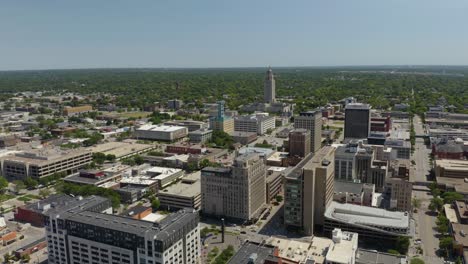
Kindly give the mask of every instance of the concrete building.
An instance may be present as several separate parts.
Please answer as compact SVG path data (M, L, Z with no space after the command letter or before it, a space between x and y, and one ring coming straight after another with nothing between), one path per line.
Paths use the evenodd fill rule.
M196 130L188 133L189 138L190 142L197 143L205 143L211 140L212 136L212 130L207 129L203 128L205 129Z
M131 183L131 178L134 178L139 175L148 177L150 179L156 181L159 190L164 188L170 184L184 176L184 172L182 169L162 167L156 166L151 166L147 168L145 167L143 169L136 171L131 172L135 176L133 177L121 179L121 183L126 182L128 179ZM145 163L143 166L147 165Z
M247 116L238 116L234 118L234 131L241 132L255 132L259 135L264 135L270 130L275 129L275 116L268 116L268 114L254 114Z
M199 263L200 253L200 238L197 212L192 209L185 209L168 215L158 222L142 220L102 213L82 207L70 206L67 210L51 210L46 218L46 231L48 246L48 263L68 263L72 264L91 263L128 263L132 264L157 263L165 264L174 263Z
M411 145L410 141L395 139L387 139L384 144L385 147L390 148L394 151L396 152L396 158L399 159L410 159L411 153Z
M66 116L71 116L78 115L82 113L85 113L93 111L93 109L91 105L82 105L84 106L70 107L65 107L63 111L63 115Z
M387 191L390 195L390 208L405 212L412 212L412 194L413 184L406 179L396 178L389 178L386 182L386 187Z
M179 126L186 127L188 130L188 132L191 132L199 130L208 129L209 125L206 123L201 121L189 120L172 120L170 121L164 122L164 125L171 126Z
M34 203L27 204L23 206L17 207L16 211L14 214L15 221L25 222L37 227L43 227L45 223L45 218L49 210L65 210L69 205L82 206L89 206L94 203L100 204L103 203L107 206L99 207L99 211L102 212L104 211L111 212L112 208L110 202L106 199L101 197L95 196L91 196L83 198L74 197L66 195L60 194L50 195L49 197L38 202Z
M357 252L356 259L356 264L374 264L378 263L385 264L401 264L408 263L407 256L403 255L396 255L384 252L379 252L375 250L365 249L363 249L359 248Z
M152 144L140 144L135 140L128 139L121 142L116 141L112 142L107 142L96 145L85 149L93 153L102 153L108 155L114 155L116 158L116 160L119 160L136 155L142 154L150 151L156 148L156 146Z
M183 101L178 99L171 99L173 100L168 100L167 104L168 108L173 110L177 110L181 108L183 104Z
M295 156L304 157L310 153L311 151L310 146L311 148L310 140L311 142L311 135L310 130L304 129L295 129L289 133L289 141L288 139L289 147L289 153L291 156Z
M438 138L455 139L459 138L465 141L468 141L468 130L464 129L443 128L430 128L428 132L430 138L431 137Z
M266 199L266 170L264 160L257 154L245 154L237 157L231 167L218 168L208 167L202 169L201 176L202 210L203 214L228 218L241 221L249 221L258 217L261 210L265 205Z
M284 220L285 224L288 228L299 229L303 230L307 235L313 235L315 227L323 227L324 223L324 213L333 199L334 187L333 188L334 178L334 159L335 149L332 147L323 147L314 156L312 153L307 156L293 169L285 174L285 185Z
M218 109L217 110L217 115L214 117L210 118L209 122L209 126L211 130L216 131L222 131L231 134L234 132L234 121L235 120L230 117L225 115L224 110L225 112L225 102L223 101L218 101L217 104Z
M346 105L345 112L345 121L344 138L365 139L369 136L370 130L370 117L371 119L370 110L371 106L367 104L357 103L350 103Z
M334 229L332 232L333 245L329 248L325 258L326 260L325 264L355 264L357 254L358 246L358 234L351 232L344 232L340 229Z
M275 246L267 244L260 242L246 241L234 255L227 263L230 264L262 264L266 263L270 264L275 263L279 262L272 262L279 260L278 256L278 250Z
M264 84L264 103L269 104L275 103L276 101L276 89L274 76L271 68L269 68L266 73L266 76Z
M53 148L32 149L30 152L22 152L7 156L1 161L3 174L6 177L13 180L16 179L23 180L29 177L36 179L54 174L55 173L63 173L70 174L77 171L92 161L92 153L83 149L64 150Z
M271 170L271 166L267 171L266 182L266 201L267 203L275 198L281 192L282 188L282 182L283 178L282 175L282 171L275 170Z
M201 206L201 184L200 179L201 175L200 172L195 172L184 177L178 182L158 192L158 197L160 201L160 206L166 210L170 210L188 208L192 208L196 210L199 210Z
M382 191L384 187L386 178L388 173L388 160L382 160L376 159L379 153L373 146L363 145L361 141L352 140L346 145L337 147L335 158L335 178L340 181L349 181L353 182L358 181L362 183L367 183L374 184L378 191Z
M64 178L63 180L66 182L84 185L91 185L99 187L108 188L115 188L119 187L119 182L122 177L122 173L107 173L101 170L82 170L77 173Z
M322 117L321 110L317 109L313 111L301 112L300 115L294 118L294 129L300 129L298 128L310 130L311 136L311 146L310 151L316 153L321 147L321 141L322 121Z
M255 132L241 132L235 131L232 133L232 137L234 141L234 142L239 143L243 145L246 145L256 140L257 138L257 133Z
M135 129L135 137L139 139L146 139L153 140L168 141L172 142L187 136L188 134L188 129L185 127L175 126L155 125L147 124Z
M459 178L467 178L468 174L468 161L466 160L454 160L442 159L438 159L436 160L435 161L435 171L436 177Z
M331 233L333 229L338 228L346 231L358 233L360 238L367 241L393 241L400 236L406 236L410 234L410 215L406 212L394 212L378 208L348 204L343 204L335 202L332 202L328 207L324 215L325 217L325 226L324 231L327 233Z
M350 182L336 181L334 183L334 193L333 200L337 202L368 206L372 206L372 201L375 194L375 188L373 184L367 184Z
M358 233L344 232L338 229L332 233L334 233L333 239L321 237L314 237L309 240L298 240L273 237L267 239L260 242L250 240L244 243L228 263L237 264L309 264L313 263L318 264L354 264L357 255Z

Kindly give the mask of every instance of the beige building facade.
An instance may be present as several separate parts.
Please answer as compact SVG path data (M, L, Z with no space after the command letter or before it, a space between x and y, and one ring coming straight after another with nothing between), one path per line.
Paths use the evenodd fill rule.
M209 167L202 169L201 176L202 210L203 214L219 217L223 217L236 220L248 221L257 218L266 201L266 169L264 161L259 155L251 153L239 156L235 160L233 166L220 168Z

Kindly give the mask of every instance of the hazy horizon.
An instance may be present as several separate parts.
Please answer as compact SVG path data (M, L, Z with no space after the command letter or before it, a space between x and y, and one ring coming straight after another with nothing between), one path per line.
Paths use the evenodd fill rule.
M468 66L468 35L465 27L468 23L468 2L463 0L443 2L433 0L395 1L351 0L312 1L302 0L288 2L271 0L224 2L208 0L202 2L158 1L143 0L138 2L114 1L106 0L100 1L58 2L50 0L39 1L28 0L20 2L4 2L0 4L0 22L3 26L0 30L4 41L0 42L0 70L119 69L159 68L184 69L227 68L294 67L340 67L425 66Z

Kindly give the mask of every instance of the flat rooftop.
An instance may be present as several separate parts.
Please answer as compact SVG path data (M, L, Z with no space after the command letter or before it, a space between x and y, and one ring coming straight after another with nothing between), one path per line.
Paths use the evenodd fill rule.
M143 174L152 175L152 174L156 174L158 175L152 178L152 179L157 180L161 180L171 176L178 173L182 172L182 170L181 169L162 167L154 166L142 171Z
M358 252L356 258L356 263L365 264L374 264L378 263L385 264L405 264L407 263L406 258L406 256L400 256L382 252L380 252L373 250L362 249L358 249Z
M341 237L341 241L334 243L331 247L330 246L326 255L327 262L334 263L351 263L351 258L357 248L358 242L358 234L350 232L342 232L340 229Z
M198 171L184 177L177 183L167 187L163 190L159 191L158 195L166 195L184 197L188 197L190 198L201 194L201 185L200 181L201 173L202 172Z
M179 130L182 129L186 130L186 127L179 126L161 125L146 124L136 129L138 131L145 131L164 132L174 132Z
M115 174L105 174L104 176L100 177L93 178L83 177L80 176L80 172L75 174L71 175L64 178L65 181L77 183L81 184L98 185L111 180L120 176L121 175Z
M173 232L165 232L165 229L170 230L178 230L188 222L193 220L197 215L194 210L187 209L183 209L168 215L159 222L144 221L116 215L106 214L88 211L84 211L78 212L69 217L68 220L90 225L97 226L102 228L115 230L117 231L135 234L143 237L147 235L149 236L153 235L155 239L165 239L171 236Z
M348 103L345 108L346 110L350 109L357 110L369 110L371 108L369 104L357 103Z
M269 158L275 151L269 148L250 147L242 147L244 148L240 148L238 152L239 152L240 155L253 153L257 153L258 154L262 157Z
M28 151L23 151L17 152L12 155L5 156L3 160L6 160L27 163L38 164L36 165L46 164L51 162L70 158L78 156L87 153L88 151L82 148L75 149L71 150L64 150L57 147L40 147L32 150L30 147Z
M246 241L242 246L229 261L228 264L263 264L266 259L271 255L273 255L274 251L274 247L266 244L257 243ZM255 261L253 262L250 261L251 257L255 257Z
M86 149L94 153L99 152L103 153L107 155L109 154L114 155L118 158L136 153L154 148L154 145L136 143L135 141L123 142L119 142L109 142L100 144Z
M449 189L454 189L456 192L464 194L468 194L468 183L464 181L466 180L463 178L457 178L441 177L437 177L436 180L438 184L442 184L446 186Z
M327 249L333 245L333 241L331 239L320 237L315 237L309 242L300 241L289 239L285 239L273 237L266 241L269 244L274 246L278 248L278 255L282 258L295 262L300 263L304 263L306 259L310 256L314 258L315 263L322 263L324 262Z
M335 179L334 186L334 192L337 193L348 193L361 194L363 191L363 183L356 183L352 182L336 181Z
M439 159L435 160L435 165L441 167L442 167L446 170L455 171L462 171L460 172L467 171L468 173L468 160L460 160L442 159Z
M325 213L325 217L336 220L348 223L375 227L386 228L388 227L402 229L409 229L409 215L403 212L389 211L383 209L351 204L343 204L332 201Z

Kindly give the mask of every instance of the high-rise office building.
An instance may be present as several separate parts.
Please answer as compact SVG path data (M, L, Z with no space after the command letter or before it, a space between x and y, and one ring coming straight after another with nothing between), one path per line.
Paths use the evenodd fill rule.
M256 218L265 204L266 200L266 168L263 160L256 152L239 156L235 160L233 166L221 168L207 167L202 170L201 175L202 212L207 215L229 218L235 220L248 221Z
M311 145L310 152L314 152L318 151L321 147L322 120L322 114L320 109L316 109L316 110L304 112L301 112L300 115L294 118L294 128L298 129L299 128L310 130L311 134L311 142L310 140Z
M361 141L352 140L346 145L337 147L335 155L335 176L336 180L343 181L367 183L375 184L376 190L381 191L383 190L388 171L388 161L378 159L378 153L375 146L363 145Z
M111 205L110 201L104 202L98 199L93 199L84 203L73 203L65 210L49 209L45 221L48 249L48 263L67 263L71 264L94 263L98 264L111 263L155 264L182 263L199 264L200 252L200 236L198 226L198 213L193 209L184 209L168 215L159 222L141 220L99 212Z
M276 98L276 91L274 75L273 76L272 70L273 69L269 68L266 73L266 76L264 84L264 102L268 104L274 103L276 101L275 96Z
M355 103L351 103L346 105L345 112L345 125L344 138L367 139L369 135L370 131L370 119L371 115L370 112L370 108L371 108L369 104Z
M231 134L234 132L234 121L235 120L230 117L225 115L224 110L225 112L225 102L223 101L218 101L217 104L217 115L211 118L210 117L209 123L210 129L216 131L222 131Z
M334 186L334 162L335 148L327 146L319 150L315 155L311 153L305 158L293 169L285 175L285 186L284 221L286 226L290 228L301 229L308 235L312 235L316 227L322 228L324 224L324 214L327 208L333 200Z
M288 139L289 147L289 155L291 156L295 156L304 157L310 153L310 141L311 139L310 134L310 130L302 129L295 129L289 133L289 141Z

